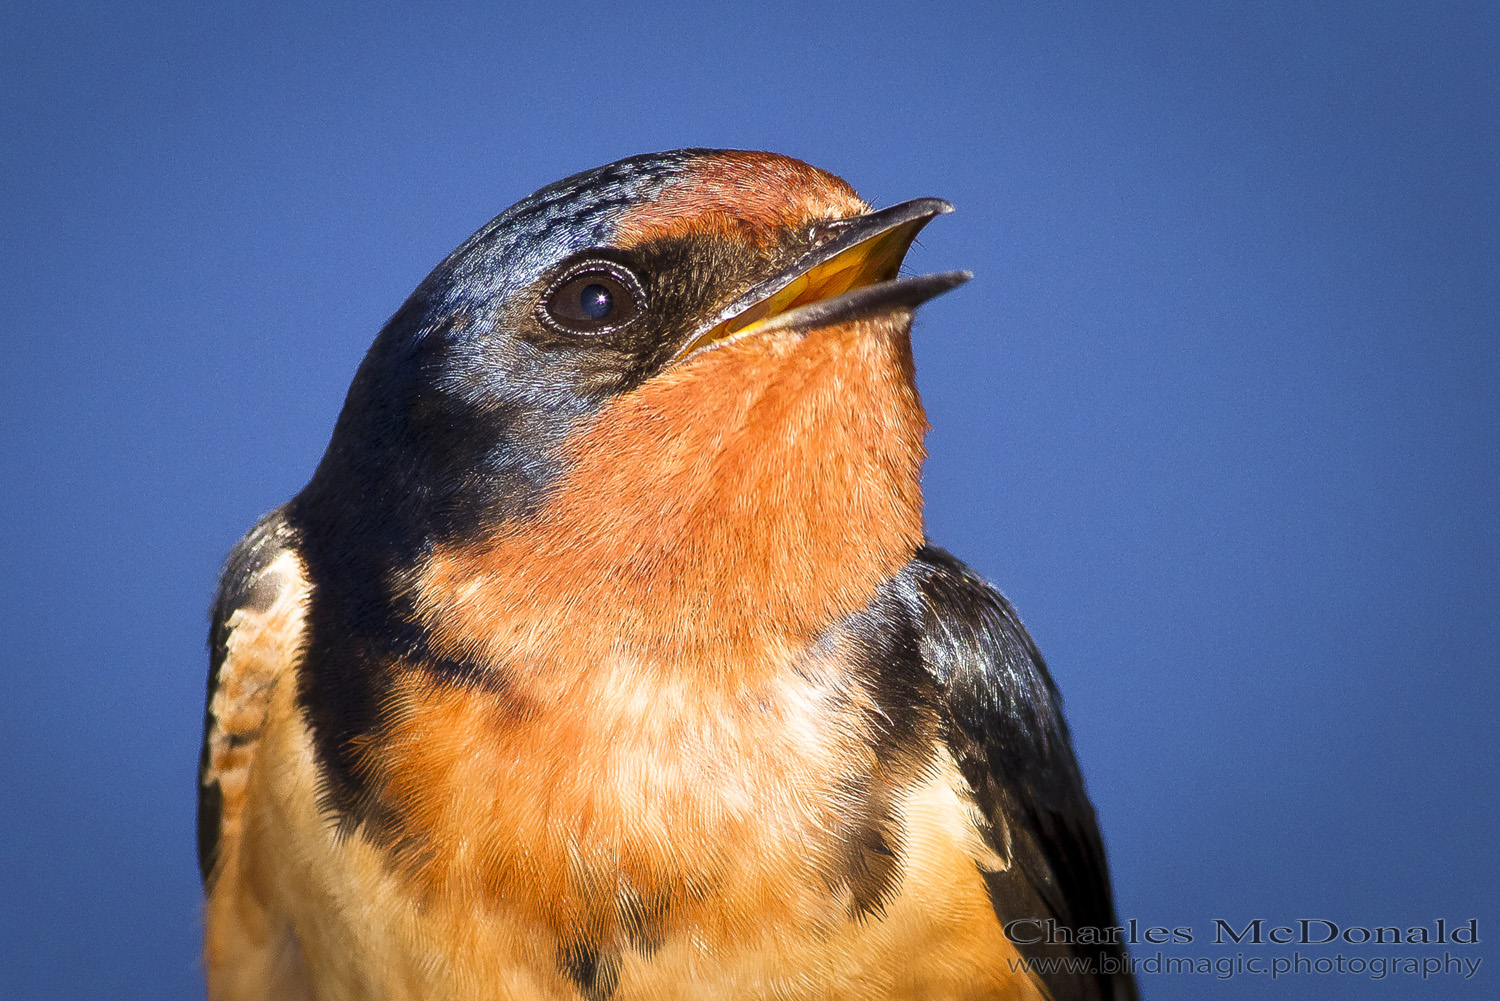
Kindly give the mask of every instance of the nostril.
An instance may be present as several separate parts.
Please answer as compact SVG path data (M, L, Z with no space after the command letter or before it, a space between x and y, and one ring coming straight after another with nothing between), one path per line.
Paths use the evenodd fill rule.
M844 219L837 219L818 222L809 227L808 237L810 241L815 247L828 242L847 230L854 220Z

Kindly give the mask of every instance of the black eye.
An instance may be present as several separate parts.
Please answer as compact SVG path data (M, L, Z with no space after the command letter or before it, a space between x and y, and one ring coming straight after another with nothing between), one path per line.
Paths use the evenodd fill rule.
M580 303L583 312L593 319L598 320L605 320L614 309L614 298L611 292L604 285L597 283L591 283L583 288L580 294Z
M642 299L638 285L624 269L612 266L595 268L573 272L549 293L543 304L542 317L552 325L572 333L593 334L616 330L634 320L642 310Z

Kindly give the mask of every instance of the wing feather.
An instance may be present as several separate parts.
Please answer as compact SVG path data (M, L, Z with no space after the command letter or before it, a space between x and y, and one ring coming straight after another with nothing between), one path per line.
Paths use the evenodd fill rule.
M1018 932L1012 939L1042 938L1040 942L1015 941L1024 956L1056 965L1041 976L1056 1001L1136 998L1136 987L1130 974L1102 972L1122 968L1126 950L1109 930L1117 927L1103 843L1071 746L1059 695L1042 658L1008 600L946 551L928 545L919 552L910 568L922 605L921 657L942 691L950 749L988 822L985 838L1008 866L984 874L997 917ZM1068 969L1068 960L1092 963L1093 975ZM1067 930L1053 935L1049 944L1045 921Z
M243 807L246 785L273 689L298 657L307 587L295 549L295 534L279 508L262 519L231 551L222 574L213 612L209 640L210 658L199 774L198 847L200 870L206 888L211 883L225 834L237 821Z

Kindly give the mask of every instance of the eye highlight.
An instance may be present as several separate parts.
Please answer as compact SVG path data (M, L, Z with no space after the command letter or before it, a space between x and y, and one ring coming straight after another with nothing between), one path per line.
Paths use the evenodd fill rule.
M636 280L626 269L612 263L593 262L570 271L546 296L539 311L541 318L555 328L574 334L600 334L620 329L637 318L644 309L644 297Z

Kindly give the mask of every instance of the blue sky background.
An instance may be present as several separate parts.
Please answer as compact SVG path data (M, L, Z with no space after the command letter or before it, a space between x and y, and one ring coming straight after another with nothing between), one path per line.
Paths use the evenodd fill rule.
M12 2L0 17L0 668L0 992L8 998L194 997L200 990L193 814L208 604L220 558L257 516L299 490L321 454L354 367L382 322L449 249L514 200L563 175L636 152L695 145L775 149L835 171L877 204L939 194L959 207L928 230L909 262L917 270L972 268L972 284L925 307L915 335L920 384L934 427L926 479L931 535L1008 591L1052 662L1109 844L1122 917L1195 928L1199 942L1166 955L1272 954L1210 943L1213 918L1407 925L1479 917L1485 964L1476 980L1144 976L1148 998L1493 998L1500 964L1500 753L1496 737L1500 657L1500 8L1492 4L1222 4L847 6L548 5L544 11L428 4L418 16L386 3L116 6Z

